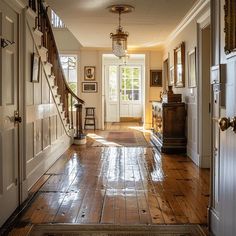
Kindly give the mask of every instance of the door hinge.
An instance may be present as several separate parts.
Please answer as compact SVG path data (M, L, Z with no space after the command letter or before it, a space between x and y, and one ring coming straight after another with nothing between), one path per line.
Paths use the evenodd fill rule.
M15 183L16 187L18 184L18 180L19 179L15 178Z
M209 103L209 113L211 113L211 103Z

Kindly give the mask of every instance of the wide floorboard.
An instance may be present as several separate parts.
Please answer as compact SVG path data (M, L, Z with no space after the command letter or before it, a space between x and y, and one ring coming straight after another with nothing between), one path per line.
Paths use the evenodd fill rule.
M91 224L127 224L131 225L140 224L185 224L190 223L207 224L207 208L209 200L209 170L198 168L188 157L179 155L167 155L161 154L150 146L144 147L94 147L89 145L83 147L73 146L51 167L39 182L38 189L32 202L19 218L19 225L29 225L41 223L68 223Z

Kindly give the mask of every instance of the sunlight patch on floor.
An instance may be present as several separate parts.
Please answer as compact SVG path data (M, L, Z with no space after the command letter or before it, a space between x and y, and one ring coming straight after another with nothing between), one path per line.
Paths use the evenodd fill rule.
M131 129L145 133L151 133L151 130L148 130L141 126L130 126L127 128Z
M123 146L117 143L108 141L103 137L93 133L88 133L87 136L104 145L110 146L108 145L119 146L117 147Z

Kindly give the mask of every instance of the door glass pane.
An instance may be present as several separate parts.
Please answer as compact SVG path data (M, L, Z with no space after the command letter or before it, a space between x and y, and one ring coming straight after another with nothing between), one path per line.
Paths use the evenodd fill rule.
M118 87L117 80L117 66L109 66L109 100L115 102L117 101L118 97L117 91Z
M138 90L133 90L133 100L137 101L140 100L140 96L139 98L140 94L140 91Z
M129 66L125 66L127 67L121 67L121 87L122 91L121 100L124 101L140 101L141 97L141 67Z

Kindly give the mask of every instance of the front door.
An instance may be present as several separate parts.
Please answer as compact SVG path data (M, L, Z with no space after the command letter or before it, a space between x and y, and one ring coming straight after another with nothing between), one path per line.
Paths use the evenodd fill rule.
M120 97L120 117L123 118L141 118L142 116L142 106L141 97L142 93L141 92L141 81L142 76L141 73L141 66L121 66L120 69L120 84L121 82L120 89L121 94Z
M0 56L0 134L0 227L17 207L19 203L18 196L19 198L18 181L18 124L14 118L18 110L18 32L18 14L10 8L7 4L0 0L0 35L1 39Z

